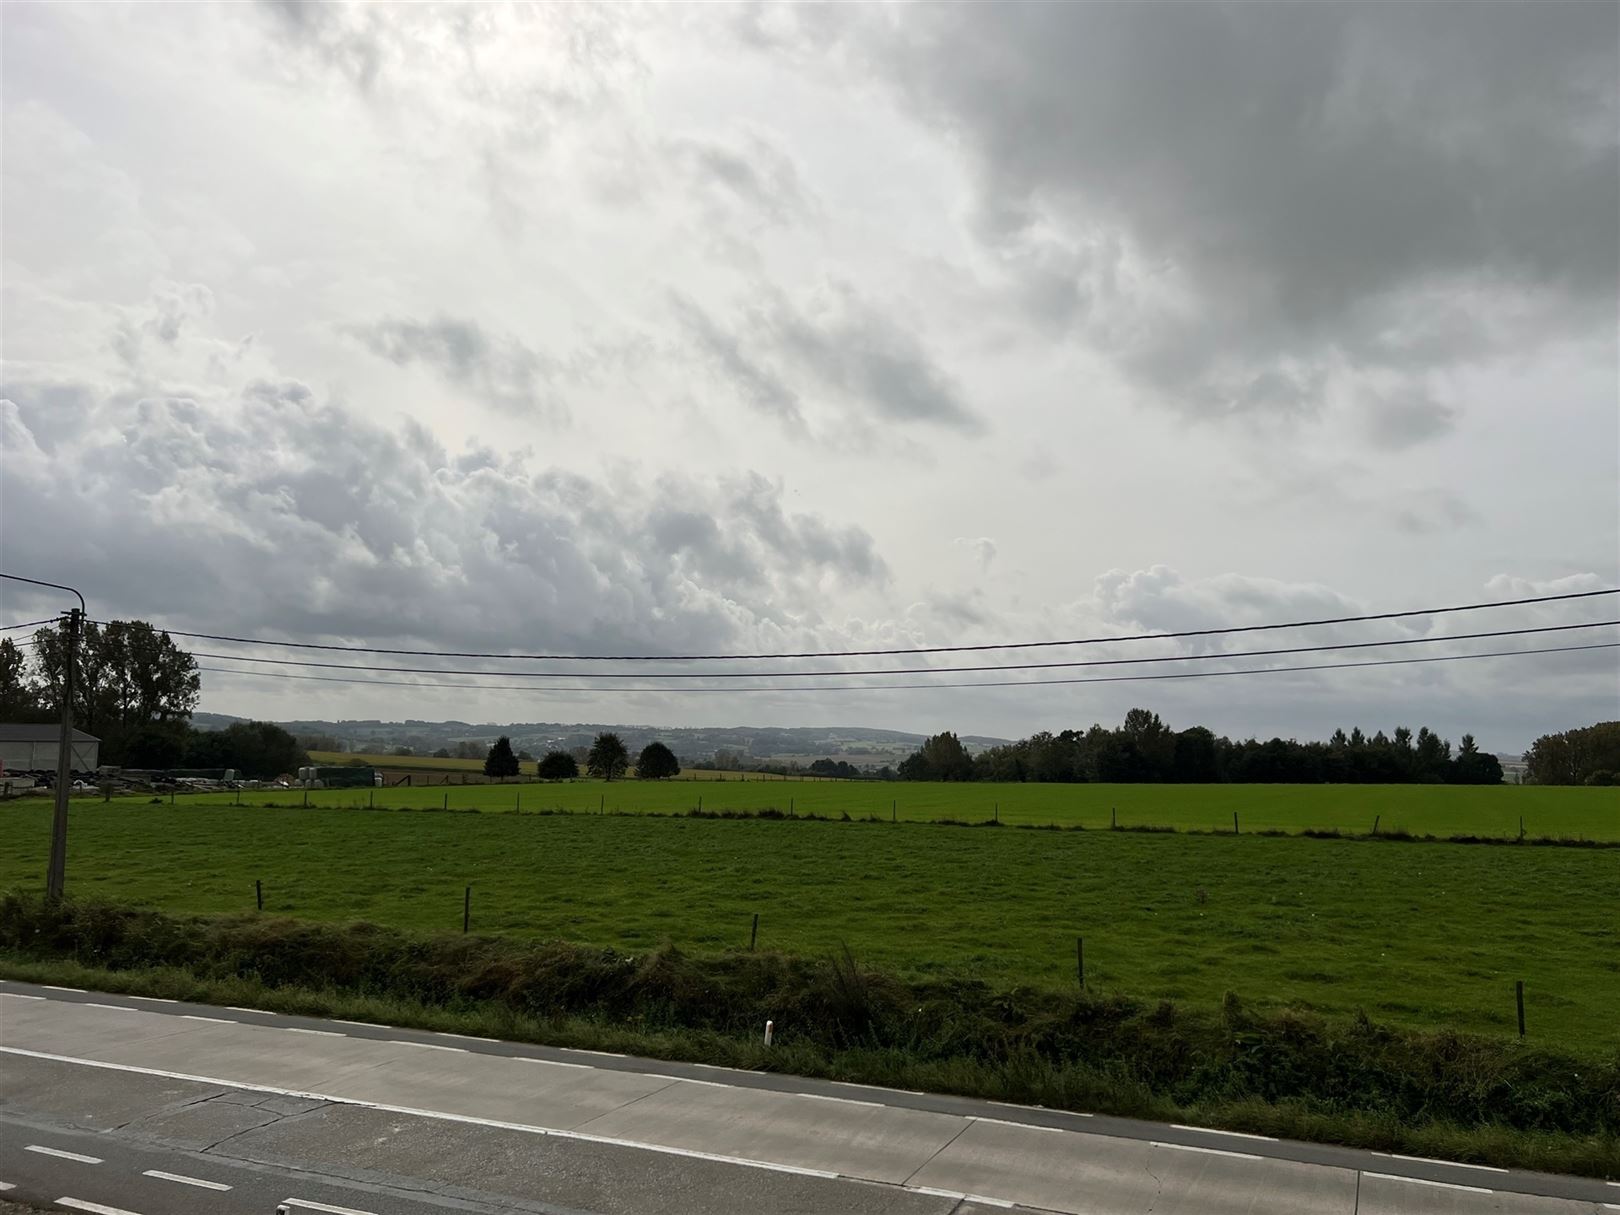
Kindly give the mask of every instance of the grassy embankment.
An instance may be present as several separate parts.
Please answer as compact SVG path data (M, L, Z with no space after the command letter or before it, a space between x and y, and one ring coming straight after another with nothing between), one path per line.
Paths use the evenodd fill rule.
M254 908L254 880L263 881L266 912L329 921L366 920L421 932L460 929L465 885L471 884L474 930L530 938L560 938L642 954L667 942L698 955L746 946L756 911L762 948L823 957L847 944L859 958L907 980L951 976L1060 990L1075 983L1075 937L1084 936L1088 984L1101 989L1213 1008L1230 990L1252 1007L1306 1009L1337 1017L1366 1013L1408 1027L1514 1035L1514 980L1524 979L1531 1041L1579 1051L1614 1050L1620 992L1620 857L1606 850L1383 843L1242 835L1237 837L962 829L901 824L661 818L149 806L81 804L73 814L69 891L78 896L214 915ZM0 810L0 888L33 889L45 867L49 807L21 802Z
M793 810L796 814L925 822L944 819L1025 826L1108 827L1163 827L1189 831L1231 832L1236 812L1240 831L1336 831L1349 834L1409 832L1414 835L1517 838L1522 827L1527 837L1620 841L1620 796L1614 789L1531 786L1463 787L1407 785L1227 785L981 784L888 782L741 780L733 773L727 780L662 782L584 780L543 784L316 790L307 795L312 807L436 808L531 811L549 809L680 814L700 805L707 811ZM178 802L203 805L300 805L305 791L294 789L179 795Z

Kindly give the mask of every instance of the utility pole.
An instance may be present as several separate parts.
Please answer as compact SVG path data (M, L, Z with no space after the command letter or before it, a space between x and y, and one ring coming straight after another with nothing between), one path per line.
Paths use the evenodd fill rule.
M61 728L46 896L49 902L60 901L64 893L70 787L72 778L73 708L77 653L83 612L76 608L67 617L67 644L63 671Z
M73 593L79 602L79 607L68 614L66 621L68 633L63 674L61 727L46 895L49 902L59 901L64 894L68 819L68 802L72 777L73 697L80 632L87 611L83 595L76 588L0 571L0 579Z

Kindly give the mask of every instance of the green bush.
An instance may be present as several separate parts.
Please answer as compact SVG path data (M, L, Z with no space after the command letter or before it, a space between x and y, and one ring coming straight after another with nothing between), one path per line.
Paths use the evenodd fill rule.
M498 1008L542 1021L581 1017L646 1032L699 1032L755 1041L767 1018L776 1022L778 1042L804 1059L860 1050L949 1073L952 1068L996 1067L1012 1088L1085 1103L1104 1090L1119 1113L1161 1096L1186 1107L1252 1102L1287 1103L1295 1113L1366 1116L1416 1125L1435 1123L1604 1137L1620 1136L1620 1056L1600 1062L1509 1041L1449 1033L1429 1034L1378 1025L1364 1016L1337 1022L1295 1012L1254 1013L1234 994L1209 1011L1106 994L1004 988L962 978L910 983L862 967L848 951L827 960L753 951L695 958L668 947L638 957L556 941L539 943L472 935L424 937L364 923L337 925L251 915L214 918L172 916L151 909L70 900L53 909L39 898L12 893L0 898L0 951L24 959L66 959L105 971L176 968L205 980L250 980L274 988L300 988L406 1000L441 1009Z

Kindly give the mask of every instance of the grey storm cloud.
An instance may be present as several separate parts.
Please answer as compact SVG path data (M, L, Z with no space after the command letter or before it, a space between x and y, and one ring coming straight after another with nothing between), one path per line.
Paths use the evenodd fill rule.
M751 213L773 224L782 224L807 215L815 208L812 195L793 159L780 147L758 130L746 130L728 138L688 135L669 140L667 151L695 186L721 194Z
M1088 4L930 5L810 22L801 39L859 43L861 61L970 154L979 185L979 237L1019 283L1025 305L1049 324L1083 334L1162 401L1195 413L1313 410L1333 385L1358 398L1357 371L1415 372L1492 357L1574 334L1612 334L1620 269L1620 165L1614 136L1620 108L1620 8L1610 4L1540 2L1524 4Z
M819 294L808 306L799 306L779 292L766 291L728 328L690 299L676 295L671 303L678 321L701 358L748 403L796 429L802 429L809 403L831 409L836 418L863 424L929 425L979 434L985 427L955 380L914 333L890 315L844 288Z
M430 367L451 384L485 403L505 410L560 415L564 409L551 390L562 371L557 363L513 337L491 337L474 321L440 316L434 320L386 319L367 325L349 326L345 331L375 354L402 367L420 363Z
M295 634L406 638L495 649L522 644L564 650L703 650L801 640L834 590L883 582L887 569L865 530L782 509L779 484L746 472L709 481L678 474L590 478L475 447L454 455L418 424L384 428L326 402L297 381L261 381L214 400L108 394L29 382L7 384L0 405L5 470L0 495L6 530L8 560L84 588L102 611ZM77 411L70 430L58 425L64 410Z

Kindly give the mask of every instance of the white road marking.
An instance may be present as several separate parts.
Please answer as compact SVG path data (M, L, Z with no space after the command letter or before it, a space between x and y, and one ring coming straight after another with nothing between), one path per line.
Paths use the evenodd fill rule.
M331 1213L335 1215L373 1215L373 1213L352 1208L293 1198L286 1198L283 1205L298 1208Z
M436 1031L442 1036L446 1036L466 1040L470 1040L490 1043L501 1044L502 1040L493 1038L470 1035L458 1034L445 1031Z
M1407 1176L1393 1175L1371 1172L1363 1172L1365 1177L1402 1182L1471 1193L1484 1194L1490 1194L1495 1192L1490 1189L1453 1183L1442 1182Z
M1250 1160L1261 1160L1265 1158L1253 1154L1220 1149L1156 1141L1151 1141L1151 1147L1162 1148Z
M26 1145L25 1150L31 1152L93 1165L103 1164L103 1159L90 1156L39 1145Z
M78 994L87 994L84 989L62 986L42 984L41 987L48 990L67 992Z
M0 1182L0 1192L5 1192L16 1188L15 1183L4 1182Z
M1188 1131L1272 1142L1276 1142L1275 1137L1265 1135L1246 1133L1180 1124L1171 1124L1173 1129Z
M117 1011L140 1011L131 1007L89 1002L85 1002L82 1007L96 1008Z
M310 1035L344 1037L345 1035L339 1032L288 1026L281 1027L286 1032L293 1032Z
M332 1022L374 1029L393 1029L393 1027L373 1022L347 1020L332 1018Z
M512 1060L530 1063L576 1069L593 1070L589 1065L529 1056L512 1056Z
M1064 1133L1060 1128L1043 1126L1003 1119L980 1116L969 1116L971 1121L988 1123L1030 1130L1052 1133Z
M410 1046L459 1053L468 1053L465 1048L446 1046L444 1045L406 1040L388 1040L389 1044Z
M225 1006L227 1010L268 1015L278 1015L268 1010L266 1010L236 1006Z
M676 1083L691 1084L701 1086L722 1088L735 1087L717 1082L669 1075L658 1073L629 1073L641 1075L649 1079L664 1080Z
M8 992L0 992L0 996L12 998L31 1000L45 1000L46 997L31 994Z
M150 1177L217 1191L230 1191L233 1187L227 1184L170 1173L158 1170L145 1170L143 1175Z
M126 1210L71 1197L59 1197L56 1201L58 1205L92 1213L92 1215L137 1215L137 1213Z
M205 1022L235 1025L236 1022L221 1018L191 1014L181 1014L181 1019L188 1019Z
M810 1093L794 1093L793 1096L857 1106L876 1108L886 1108L879 1103L833 1095ZM724 1085L716 1085L720 1087L733 1087ZM694 1083L713 1083L694 1081Z
M0 1045L0 1053L197 1083L335 1103L399 1114L522 1132L569 1140L630 1148L670 1155L825 1179L837 1179L840 1175L835 1172L670 1146L579 1131L551 1128L392 1104L366 1101L305 1090L293 1090L257 1083L247 1083L208 1076L89 1059Z
M931 1187L901 1184L901 1188L909 1192L953 1199L959 1202L965 1201L970 1203L987 1205L1007 1209L1013 1208L1016 1204L1012 1201L974 1194Z
M1510 1171L1505 1168L1445 1160L1382 1152L1373 1152L1372 1154L1409 1162L1431 1164L1447 1167L1464 1168L1505 1174Z
M133 995L128 998L150 1002L169 1003L173 1004L179 1002L178 1000L167 998L154 997L138 995Z

